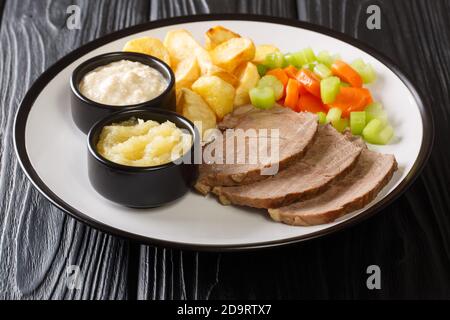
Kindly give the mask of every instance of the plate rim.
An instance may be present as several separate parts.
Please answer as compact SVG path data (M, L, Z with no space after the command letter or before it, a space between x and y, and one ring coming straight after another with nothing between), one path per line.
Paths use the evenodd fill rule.
M50 202L65 213L97 230L122 238L148 245L187 250L221 252L257 250L267 248L284 246L313 239L341 231L355 225L372 216L391 203L407 190L419 175L423 169L430 155L434 141L434 122L431 110L426 110L425 105L429 105L428 101L413 83L391 59L359 40L340 32L307 22L286 18L263 15L245 14L204 14L200 15L173 17L144 23L129 27L103 36L91 41L72 51L53 64L36 79L22 100L16 112L13 127L13 138L15 153L22 170L35 188ZM418 156L410 171L394 190L374 205L355 216L343 222L328 228L305 235L292 237L284 239L251 243L233 244L204 244L180 242L153 238L133 233L116 228L94 219L71 206L52 192L42 180L34 169L27 154L25 142L25 132L28 115L33 106L36 99L48 83L65 68L81 56L103 45L126 36L152 29L184 23L218 20L231 21L235 20L272 23L299 28L315 32L335 38L362 50L377 59L398 76L412 94L418 106L422 121L423 131L422 141Z

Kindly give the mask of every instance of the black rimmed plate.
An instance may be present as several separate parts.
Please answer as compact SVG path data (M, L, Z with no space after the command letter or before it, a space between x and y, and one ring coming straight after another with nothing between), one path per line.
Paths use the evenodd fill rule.
M301 22L277 18L245 15L209 15L176 18L143 24L114 33L92 42L76 50L56 63L37 80L25 97L18 111L14 128L14 137L17 154L22 167L36 188L58 207L81 221L106 232L152 244L182 248L215 251L249 249L276 246L310 239L343 229L373 214L399 196L418 175L429 155L433 139L433 126L430 112L426 110L422 99L411 83L391 61L373 50L346 36L320 27ZM179 201L160 208L144 210L129 209L112 203L98 195L88 181L86 138L73 124L70 113L69 77L77 65L95 55L120 50L127 41L135 37L150 36L163 39L167 31L177 28L187 29L201 42L207 28L220 24L250 38L257 44L273 43L283 51L294 51L310 45L315 51L326 50L341 54L344 60L362 58L373 65L379 76L378 82L370 87L375 99L383 103L396 130L396 137L392 143L386 146L370 148L381 152L394 154L399 164L399 169L391 181L371 204L365 208L349 214L330 224L308 227L294 227L272 222L268 216L259 211L221 205L212 197L205 198L193 192L189 193Z

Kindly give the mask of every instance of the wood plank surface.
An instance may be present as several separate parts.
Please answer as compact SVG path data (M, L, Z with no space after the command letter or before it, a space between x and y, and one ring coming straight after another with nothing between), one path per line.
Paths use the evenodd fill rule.
M422 0L342 0L258 0L244 1L203 0L67 1L0 0L0 10L3 6L0 28L0 202L0 298L41 299L127 299L308 298L450 298L450 292L450 197L449 192L450 170L448 145L450 106L450 39L447 32L450 28L450 2L445 0L426 1ZM411 78L423 92L428 101L427 108L435 116L436 140L432 155L423 173L406 193L380 214L348 230L320 239L284 248L258 252L231 254L201 253L134 245L127 241L102 233L77 222L54 207L32 187L20 169L14 154L11 132L14 114L22 97L39 74L64 55L86 42L127 26L173 16L225 12L245 12L293 18L318 24L346 33L374 47L394 60ZM78 4L82 11L82 29L69 31L65 25L67 7L73 3ZM368 290L366 286L366 267L373 264L379 265L382 272L382 290ZM83 277L81 290L67 289L66 266L79 264ZM366 26L366 7L374 4L381 8L381 30L369 30Z
M66 9L73 1L41 1L5 1L0 30L1 56L0 63L0 106L0 238L0 298L41 299L120 299L129 297L128 266L131 243L95 230L77 222L53 206L33 188L22 172L14 154L12 138L12 127L14 115L20 101L34 80L53 63L82 44L106 34L147 20L150 4L146 1L130 1L128 6L122 1L79 1L81 12L81 30L69 30L66 26ZM78 265L83 279L81 289L69 291L66 271L69 265ZM136 297L135 291L130 295Z

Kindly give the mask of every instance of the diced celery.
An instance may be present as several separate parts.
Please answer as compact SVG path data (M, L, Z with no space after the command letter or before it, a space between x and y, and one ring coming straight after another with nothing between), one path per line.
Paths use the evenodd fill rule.
M387 124L388 122L388 118L386 113L383 109L382 105L377 102L375 102L370 104L365 108L366 114L366 121L368 124L371 120L376 119L380 120L382 122L383 126Z
M341 119L334 121L332 121L332 124L335 129L339 132L342 132L348 127L349 121L348 119L341 118Z
M373 68L370 64L366 64L362 59L357 59L351 63L351 65L358 73L361 77L364 83L366 84L374 82L376 79L376 74Z
M283 66L284 62L284 57L282 53L280 52L275 52L268 54L265 58L264 65L268 67L269 69L280 68Z
M317 112L318 120L319 124L325 124L326 122L326 114L323 112Z
M323 64L330 68L331 68L331 66L335 60L340 60L341 58L339 54L337 54L331 55L328 51L324 50L320 52L319 52L316 58L318 62Z
M326 122L329 123L334 121L338 121L341 118L342 112L339 108L331 108L328 112L326 118Z
M388 125L384 127L379 134L377 140L377 144L384 145L388 143L392 138L394 134L394 132L393 128L389 125Z
M371 112L374 113L380 113L378 112L383 111L383 107L381 103L377 102L373 102L366 107L365 111L369 113Z
M366 141L373 144L385 145L393 138L394 132L393 128L389 125L384 126L382 122L378 119L372 119L363 130L363 136Z
M330 69L325 65L321 63L320 63L316 65L315 66L313 70L320 78L324 79L332 76L332 73Z
M314 68L316 67L317 63L318 62L312 62L314 63L309 63L309 69L314 72Z
M378 119L372 119L364 128L362 133L365 140L370 143L377 144L380 132L382 131L383 127L384 127L382 122Z
M359 72L359 70L363 69L365 67L366 63L360 58L359 58L355 60L351 63L351 65L355 70Z
M340 85L342 87L350 87L350 84L349 84L345 82L341 82Z
M304 49L290 54L291 55L289 58L293 65L299 68L303 67L305 65L315 62L317 59L313 51L310 47Z
M258 82L257 87L263 88L264 87L270 87L274 91L275 99L278 100L283 96L284 91L284 87L281 81L273 75L264 75Z
M321 98L323 103L328 104L332 103L335 99L340 90L340 79L337 77L332 76L334 77L329 77L321 80L320 84L320 88Z
M313 49L312 51L311 47L306 47L308 48L303 49L303 54L307 62L307 63L311 63L316 61L317 59L315 55Z
M261 64L258 64L257 66L257 70L260 76L263 77L266 73L268 69L265 65Z
M360 74L362 78L364 83L368 84L373 82L376 81L377 77L377 75L375 71L371 65L367 63L364 69Z
M308 64L304 64L302 67L303 69L307 69L311 71L314 71L314 69L316 65L315 63L306 63Z
M263 109L268 109L272 108L275 103L275 95L273 89L270 87L254 87L256 88L252 88L249 92L250 99L252 104L253 105L258 108Z
M352 134L357 135L361 135L362 132L366 124L366 112L364 111L360 111L358 112L351 112L350 115L350 127Z
M327 67L331 67L333 60L331 56L328 51L322 51L318 53L317 57L317 61L322 64L326 65Z
M307 63L306 59L302 51L298 51L291 54L292 56L292 60L294 64L293 65L298 68L300 68L305 64Z
M367 106L365 110L366 114L366 122L367 124L362 133L365 140L370 143L383 145L388 143L392 138L394 134L394 130L388 123L387 115L380 103L374 102Z
M286 53L284 56L284 58L285 64L290 65L296 66L296 61L295 56L291 53Z

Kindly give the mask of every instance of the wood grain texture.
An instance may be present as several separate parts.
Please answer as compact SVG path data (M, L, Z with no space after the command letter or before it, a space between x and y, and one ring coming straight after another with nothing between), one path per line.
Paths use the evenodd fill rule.
M296 18L296 6L295 1L287 0L225 0L227 1L219 0L171 0L167 1L163 0L151 0L150 13L150 19L152 20L170 17L213 13L242 13L261 14L284 17Z
M198 0L74 1L82 8L82 30L71 31L65 28L66 15L62 14L73 1L59 1L5 0L0 28L0 41L2 50L0 62L0 298L52 298L57 299L106 298L172 299L263 298L371 298L376 299L399 298L450 298L450 198L449 192L450 170L448 145L450 106L450 39L446 32L450 27L450 2L445 0L360 0L254 0L248 1ZM244 12L294 18L322 25L348 34L374 47L394 60L422 90L428 101L427 107L435 115L436 139L432 156L422 175L402 197L375 217L348 230L320 239L279 249L248 253L228 254L202 253L132 245L128 242L96 231L77 222L49 204L30 184L21 172L14 155L11 135L13 116L21 98L37 76L59 58L84 43L111 31L142 22L174 16L225 12ZM71 264L78 264L85 276L81 290L67 290L65 268ZM366 286L366 267L373 264L379 265L382 272L382 290L369 291ZM381 8L382 30L366 29L367 5L377 4Z
M107 33L147 20L149 4L145 1L132 1L128 7L121 1L80 1L82 29L69 31L66 27L66 9L74 1L6 1L2 18L0 37L2 51L0 63L1 82L0 144L0 298L41 299L121 299L129 297L128 266L130 243L87 227L64 214L53 206L31 186L20 169L13 150L12 133L13 120L18 104L34 80L47 68L63 56L84 43ZM83 276L81 290L67 290L66 267L70 265L78 265Z

